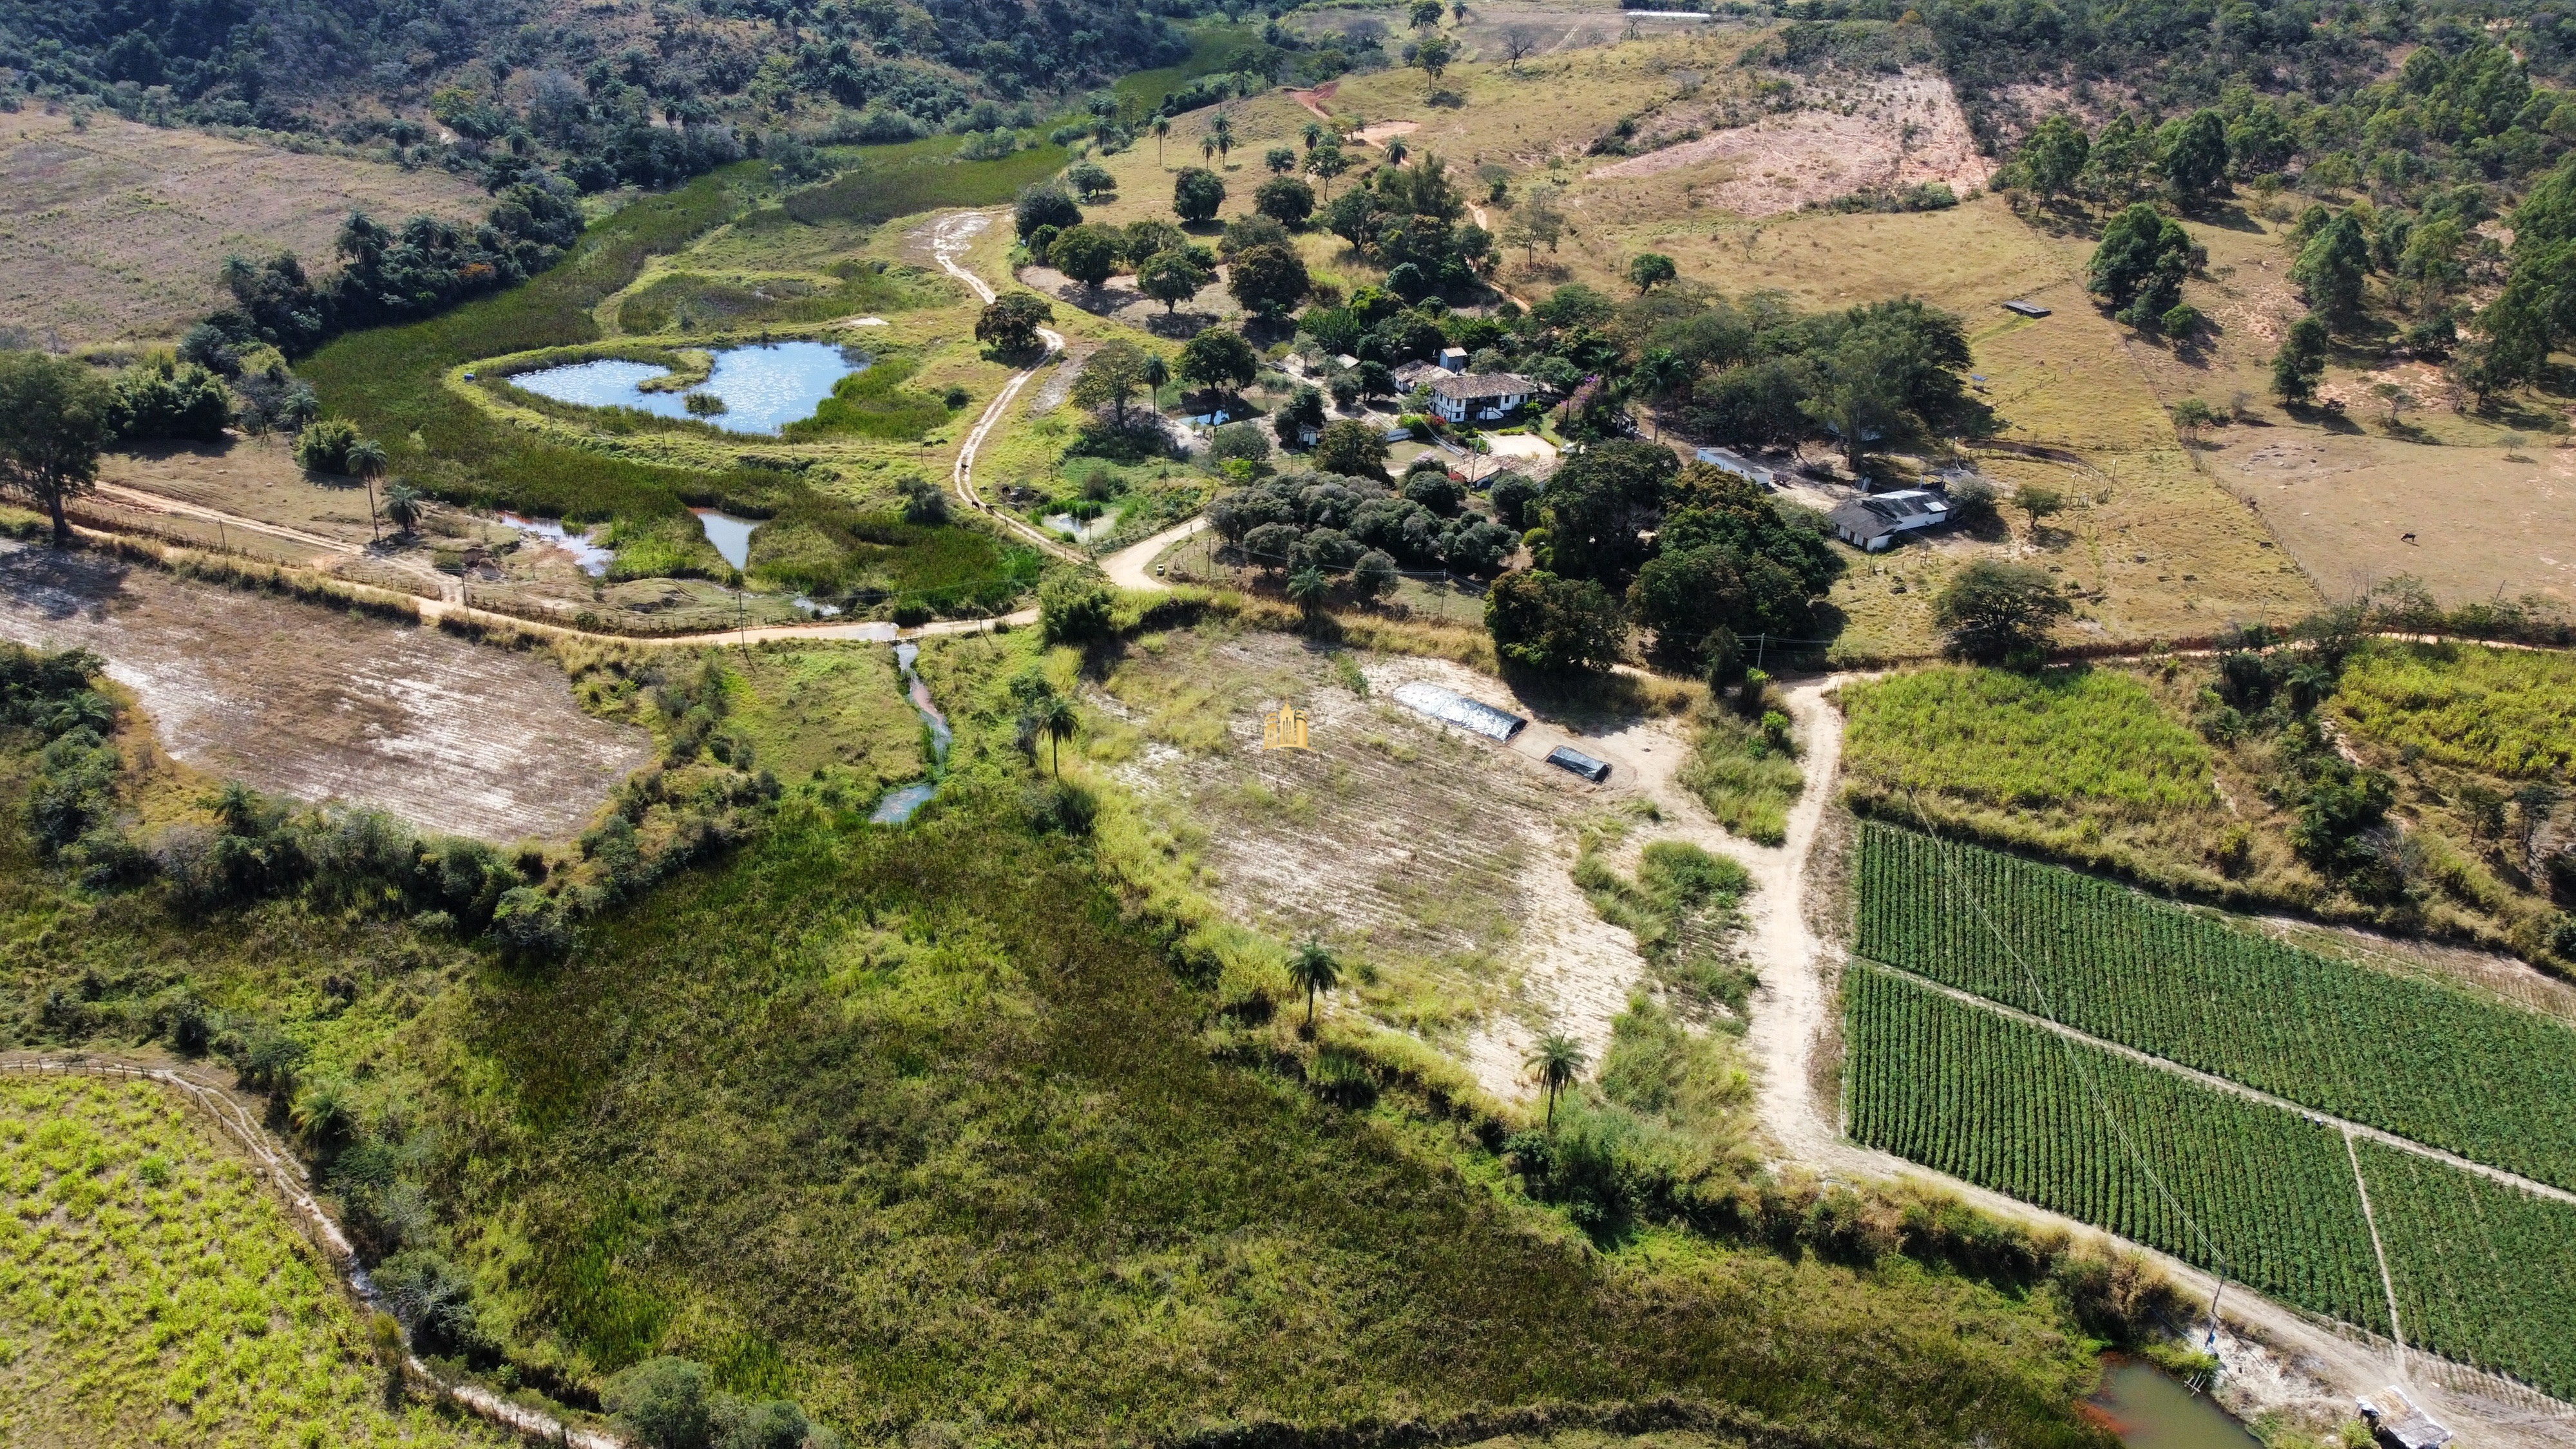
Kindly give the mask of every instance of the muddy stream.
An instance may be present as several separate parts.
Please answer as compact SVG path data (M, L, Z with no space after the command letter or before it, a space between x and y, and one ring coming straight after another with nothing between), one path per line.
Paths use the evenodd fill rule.
M893 788L879 800L870 818L873 823L905 824L935 792L953 739L953 730L934 703L929 690L914 668L919 652L918 644L906 642L895 645L896 660L906 684L908 700L921 716L931 745L932 765L929 777Z

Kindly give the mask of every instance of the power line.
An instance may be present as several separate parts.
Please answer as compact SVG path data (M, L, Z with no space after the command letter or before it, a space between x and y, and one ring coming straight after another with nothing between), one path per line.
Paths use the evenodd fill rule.
M2219 1303L2229 1276L2225 1256L2214 1239L2182 1204L2147 1159L2076 1050L2071 1029L2058 1018L2039 975L1994 922L1973 888L1962 879L1944 849L1932 853L1954 886L1965 896L1980 921L2022 972L2045 1019L2057 1029L2054 1033L2069 1063L2138 1170L2210 1255L2218 1285L2210 1302L2208 1349L2215 1351L2219 1321ZM1929 820L1911 789L1907 795L1918 821Z

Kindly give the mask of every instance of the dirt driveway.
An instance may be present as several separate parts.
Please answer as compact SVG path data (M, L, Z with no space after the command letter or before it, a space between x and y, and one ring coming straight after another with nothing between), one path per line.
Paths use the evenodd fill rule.
M200 770L308 801L343 801L380 807L420 828L504 841L530 837L564 840L578 833L620 778L649 761L652 744L644 732L582 714L560 670L546 657L483 647L437 632L178 578L91 555L0 543L0 636L30 646L87 648L107 659L109 676L136 692L170 754Z

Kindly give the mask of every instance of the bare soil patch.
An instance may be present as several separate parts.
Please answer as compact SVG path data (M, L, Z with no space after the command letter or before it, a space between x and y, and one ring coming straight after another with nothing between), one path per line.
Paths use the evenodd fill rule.
M1780 214L1856 192L1894 190L1941 181L1961 195L1987 184L1992 167L1976 150L1973 136L1947 80L1932 74L1907 74L1891 78L1802 85L1795 111L1727 129L1602 167L1587 178L1593 182L1630 180L1693 167L1709 166L1712 174L1696 195L1725 210L1756 216Z
M334 235L350 210L360 208L388 222L425 212L456 220L479 218L491 203L478 187L439 170L407 171L356 159L303 154L184 129L158 129L95 113L80 130L70 116L28 111L0 117L0 317L70 344L171 336L220 303L217 269L226 254L293 250L310 265L328 257Z
M1625 851L1666 836L1734 848L1671 778L1688 753L1683 731L1670 720L1549 718L1500 680L1440 661L1350 652L1370 688L1365 697L1351 691L1326 650L1286 635L1204 631L1149 640L1119 665L1097 703L1135 732L1109 731L1111 752L1133 751L1120 771L1158 823L1198 859L1206 886L1230 914L1291 941L1318 934L1356 965L1347 994L1374 1021L1421 1037L1468 1064L1488 1090L1507 1100L1529 1095L1521 1063L1530 1042L1549 1029L1576 1036L1597 1061L1646 968L1628 932L1603 923L1571 878L1585 825L1627 819ZM1424 680L1520 713L1533 721L1507 746L1439 724L1392 700L1393 690ZM1288 699L1310 713L1312 750L1261 750L1261 714ZM1597 788L1543 762L1560 743L1613 762L1611 782Z
M2535 594L2563 605L2576 604L2576 452L2551 447L2514 454L2480 448L2430 446L2382 436L2280 427L2229 429L2206 456L2214 473L2255 504L2289 552L2329 597L2342 597L2399 574L2415 574L2444 603Z
M1142 295L1134 275L1116 275L1099 288L1088 288L1050 267L1029 267L1018 270L1017 279L1032 289L1074 307L1164 337L1183 339L1240 316L1242 311L1225 288L1225 268L1219 267L1217 278L1188 301L1168 311L1162 303Z
M528 837L566 839L578 833L622 776L650 761L651 742L643 731L596 719L580 711L561 672L545 657L480 647L435 631L184 580L99 556L0 544L0 636L31 646L88 648L108 660L108 675L137 692L167 750L196 769L309 801L344 801L382 808L420 828L504 841Z

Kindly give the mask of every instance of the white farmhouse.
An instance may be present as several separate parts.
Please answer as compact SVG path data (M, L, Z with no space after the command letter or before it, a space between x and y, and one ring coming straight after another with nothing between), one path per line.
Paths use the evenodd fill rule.
M1531 379L1511 373L1469 373L1441 376L1432 382L1434 408L1445 421L1454 424L1497 420L1505 417L1528 401L1538 387Z
M1944 496L1927 490L1912 489L1856 498L1837 506L1828 516L1834 530L1844 541L1868 552L1880 552L1892 546L1900 534L1939 527L1951 521L1951 510Z

